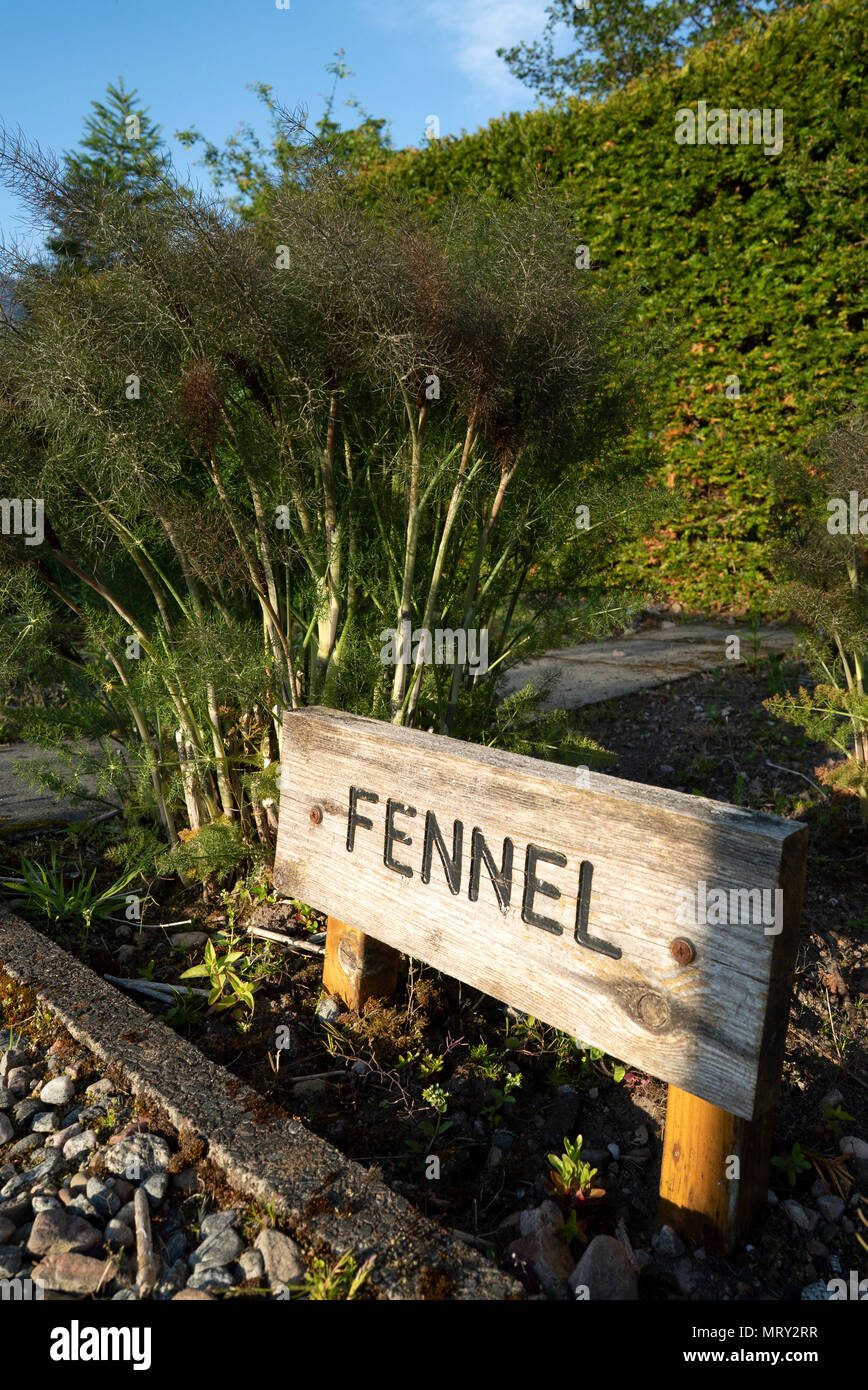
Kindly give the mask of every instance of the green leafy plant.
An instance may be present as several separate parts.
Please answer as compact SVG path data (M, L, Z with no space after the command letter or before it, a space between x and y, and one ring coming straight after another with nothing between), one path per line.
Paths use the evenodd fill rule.
M213 942L210 938L205 947L205 959L202 963L183 972L180 978L206 978L211 986L207 1004L221 1010L244 1008L252 1015L255 1007L252 985L241 977L236 968L238 962L244 960L244 952L230 949L218 958Z
M481 1109L481 1117L491 1125L495 1125L501 1119L501 1113L505 1106L516 1104L516 1097L511 1093L522 1085L522 1073L509 1073L505 1076L502 1088L492 1087L488 1093L488 1101Z
M564 1138L564 1147L561 1155L549 1154L548 1158L551 1168L548 1181L550 1189L556 1196L579 1202L583 1202L600 1198L605 1195L605 1190L593 1187L593 1180L598 1171L580 1158L583 1138L580 1134L574 1142Z
M790 1185L795 1187L799 1174L811 1170L811 1163L804 1153L799 1143L794 1141L790 1153L772 1157L771 1163L785 1175Z
M360 1267L351 1252L345 1252L333 1265L319 1257L314 1256L302 1282L291 1287L292 1296L313 1301L349 1301L357 1298L373 1267L375 1256L370 1256Z
M132 870L101 891L96 886L96 868L86 877L81 873L71 878L57 860L56 850L53 846L48 865L26 858L21 860L19 877L0 880L3 887L16 893L12 903L32 912L41 912L52 922L82 922L86 935L95 921L104 919L125 902L125 889L140 875L138 870Z

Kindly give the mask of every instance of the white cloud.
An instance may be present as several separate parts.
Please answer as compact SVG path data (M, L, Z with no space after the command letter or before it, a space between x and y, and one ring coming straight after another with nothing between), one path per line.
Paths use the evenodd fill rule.
M369 11L388 24L403 27L404 23L412 24L415 31L433 24L448 42L454 45L454 57L457 68L480 85L503 95L522 93L527 97L527 89L512 76L503 59L497 56L498 47L508 48L521 41L532 41L541 35L546 19L546 0L422 0L421 5L408 6L405 0L376 0Z

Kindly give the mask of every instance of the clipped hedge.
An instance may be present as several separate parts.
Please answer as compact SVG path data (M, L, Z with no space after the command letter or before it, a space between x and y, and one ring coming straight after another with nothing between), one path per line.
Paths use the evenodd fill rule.
M574 214L576 244L589 245L592 270L640 289L642 315L659 324L677 323L680 346L655 424L666 482L685 496L686 505L655 534L619 559L619 569L647 579L669 598L704 610L768 608L767 531L772 501L762 461L770 452L798 447L844 405L857 403L864 389L866 237L866 8L863 0L814 1L733 45L709 44L676 73L636 82L601 105L580 102L497 119L475 134L447 138L419 151L405 150L367 169L371 195L391 184L431 204L469 186L513 197L539 175L560 187ZM710 107L783 109L783 150L766 156L761 145L683 145L675 142L676 111L702 100ZM727 377L739 377L739 398L726 396Z

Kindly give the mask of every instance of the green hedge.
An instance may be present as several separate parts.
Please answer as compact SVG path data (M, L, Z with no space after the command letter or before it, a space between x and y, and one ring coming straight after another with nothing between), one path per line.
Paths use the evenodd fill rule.
M737 46L710 44L677 73L637 82L602 105L579 102L495 120L475 134L445 139L421 151L406 150L365 171L372 194L392 185L431 203L469 186L514 197L537 176L558 184L574 213L576 244L588 243L594 270L640 289L642 315L654 324L676 324L680 344L656 422L664 478L687 502L659 532L619 560L622 571L643 575L669 597L703 610L763 607L768 598L767 531L771 500L762 461L771 452L797 448L846 403L857 403L864 388L864 292L868 254L866 206L866 8L863 0L830 0L787 13ZM681 145L675 142L675 110L701 101L724 108L782 108L783 153L767 157L760 145ZM724 382L731 373L739 377L741 397L728 400Z

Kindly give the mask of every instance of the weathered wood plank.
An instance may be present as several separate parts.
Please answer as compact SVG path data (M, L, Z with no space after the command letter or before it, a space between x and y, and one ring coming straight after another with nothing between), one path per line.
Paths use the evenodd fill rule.
M685 1238L709 1247L731 1251L748 1231L767 1195L774 1114L770 1111L753 1120L742 1119L670 1085L668 1092L660 1189L659 1217Z
M275 871L277 888L386 943L748 1120L775 1102L797 936L807 831L796 822L596 774L578 786L573 769L326 709L288 711L284 719L280 819ZM713 911L685 923L687 901L702 903L704 889ZM714 924L714 892L722 891L730 922ZM686 940L694 957L685 965L672 955L675 940ZM779 888L784 908L762 920L762 893L769 909Z
M323 973L323 984L327 993L340 999L351 1009L361 1011L369 998L381 999L390 997L396 990L399 953L370 936L330 916L327 922L327 937Z

